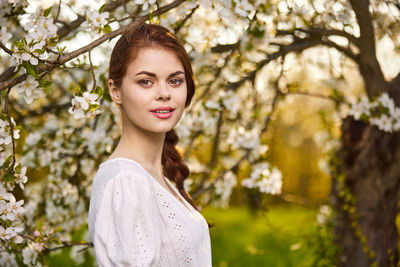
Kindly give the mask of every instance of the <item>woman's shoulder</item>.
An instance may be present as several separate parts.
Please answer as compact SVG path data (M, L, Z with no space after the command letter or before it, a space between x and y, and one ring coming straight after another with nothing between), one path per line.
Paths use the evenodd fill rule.
M134 161L126 158L118 157L120 158L112 158L105 161L100 164L93 181L93 187L96 184L101 184L103 185L114 179L114 180L119 178L123 176L131 179L140 180L140 182L145 182L146 178L146 173L140 165Z
M118 157L114 158L111 158L101 163L99 166L98 172L111 172L116 174L117 173L129 173L139 175L146 175L146 172L141 165L137 162L131 159L122 157Z

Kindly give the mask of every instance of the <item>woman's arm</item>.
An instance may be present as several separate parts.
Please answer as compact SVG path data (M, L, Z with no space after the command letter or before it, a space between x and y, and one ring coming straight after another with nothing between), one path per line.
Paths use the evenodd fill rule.
M155 266L159 261L160 254L161 236L159 224L159 217L156 206L154 196L151 196L146 178L134 172L122 171L107 181L102 187L98 187L101 191L101 196L93 206L98 205L97 211L93 217L93 241L98 264L105 267L114 266Z

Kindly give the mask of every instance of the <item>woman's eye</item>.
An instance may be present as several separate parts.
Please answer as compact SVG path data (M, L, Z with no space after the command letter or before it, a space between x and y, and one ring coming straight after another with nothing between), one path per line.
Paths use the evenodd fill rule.
M150 80L142 79L144 80L141 80L140 79L139 84L145 87L147 87L151 86L152 82Z
M182 82L182 80L177 78L175 79L170 80L170 83L173 85L180 85Z

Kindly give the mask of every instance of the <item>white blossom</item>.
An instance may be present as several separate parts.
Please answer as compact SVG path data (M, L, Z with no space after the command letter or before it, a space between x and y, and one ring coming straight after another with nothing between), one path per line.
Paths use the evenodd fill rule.
M13 194L9 198L9 202L2 201L0 204L1 210L0 208L1 214L0 218L4 220L9 220L14 221L17 217L17 216L22 214L25 210L22 206L24 202L24 200L20 200L17 202Z
M87 246L84 245L80 246L74 245L76 246L72 246L70 254L70 258L78 265L78 264L80 265L84 263L85 261L85 254L82 250Z
M251 188L257 188L261 192L271 194L280 194L282 186L282 175L278 168L275 167L271 168L267 162L262 162L252 166L253 169L249 178L243 180L241 184L246 187Z
M199 111L201 112L195 112L187 114L186 114L182 124L181 123L180 127L184 127L185 126L189 127L191 131L204 131L205 134L211 134L214 129L217 120L217 116L214 116L212 111L205 109L203 109Z
M215 193L221 197L220 206L223 207L227 207L228 205L229 199L233 188L237 183L236 179L236 175L231 171L228 171L220 180L216 181L214 185L215 187Z
M36 12L28 17L28 19L23 25L24 29L29 33L25 37L25 42L23 39L24 46L25 47L21 48L13 54L13 59L17 64L21 64L23 60L24 61L29 61L33 65L37 65L40 59L44 59L48 58L48 54L44 49L48 39L52 38L57 36L57 31L58 29L54 22L54 19L50 17L44 17L40 15L40 8L38 8Z
M40 52L37 50L42 50L45 45L45 41L43 40L42 39L39 43L32 35L28 35L26 39L28 44L29 45L26 45L22 51L17 51L17 52L13 54L13 57L16 62L20 64L24 61L28 61L33 65L38 65L39 59L46 59L47 55Z
M0 145L4 144L7 145L11 143L12 142L12 138L10 134L11 132L10 124L9 124L8 120L4 120L0 119ZM16 129L15 126L15 122L13 118L11 118L11 119L14 129L13 128L14 139L19 139L19 129Z
M368 116L370 115L370 110L371 106L369 102L368 98L364 97L359 102L352 105L350 111L349 110L349 115L351 115L357 120L359 120L362 115L364 114Z
M25 140L25 144L28 146L32 146L36 145L41 138L42 138L42 134L38 132L32 132L30 133L29 133Z
M282 175L280 171L275 167L274 167L271 172L270 172L268 177L263 177L257 184L258 187L261 193L262 192L267 193L275 195L275 194L279 194L281 193L282 181Z
M142 8L143 10L147 10L149 7L149 5L153 5L156 1L157 0L147 0L149 1L141 0L135 0L135 4L142 5L143 5Z
M31 104L33 100L38 98L44 95L43 91L41 87L39 87L39 82L35 80L35 78L34 77L29 75L27 79L24 82L17 85L17 91L22 94L27 104Z
M22 190L24 190L24 185L27 181L28 179L26 175L26 173L27 167L25 166L21 168L21 172L16 174L17 178L15 181L15 183L19 185Z
M209 109L219 110L221 109L220 105L217 101L209 100L205 102L205 107L207 107Z
M389 97L388 93L384 92L377 98L377 102L381 104L383 106L389 109L389 112L392 114L394 112L395 108L395 104L392 98Z
M319 212L317 215L317 221L320 226L325 226L328 221L332 213L332 209L331 207L327 205L324 205L320 207Z
M0 32L0 39L2 43L6 43L11 39L12 35L11 33L7 32L7 28L4 26L2 26Z
M23 228L22 227L18 227L12 226L5 228L4 227L0 225L0 238L6 242L12 240L10 239L14 239L19 235L17 234L23 230ZM18 239L17 241L19 241Z
M85 131L82 136L86 139L85 144L87 145L89 153L94 156L101 151L105 151L107 146L111 146L113 145L113 141L111 137L107 135L106 130L106 126L102 127L100 124L95 130Z
M87 19L83 24L84 27L88 27L88 25L91 29L95 30L102 27L108 23L107 19L109 18L109 12L105 12L99 13L99 11L95 9L87 11L86 16Z
M247 17L250 11L252 11L254 7L247 1L249 0L234 0L234 1L236 5L234 10L235 12L236 13L243 17Z
M39 246L36 244L38 243L28 242L28 246L23 249L22 252L23 259L23 263L27 265L41 266L41 265L38 261L37 263L37 258L39 250Z
M15 254L11 253L10 255L7 251L4 250L1 250L0 253L0 262L1 262L3 267L11 267L18 266L16 259Z
M384 114L379 117L380 118L372 117L368 120L371 124L372 125L378 126L379 129L386 132L392 132L392 126L393 122L392 118Z
M232 145L233 148L236 149L240 148L245 149L254 149L258 147L260 143L259 138L259 133L258 129L254 128L250 130L245 130L245 128L241 126L239 126L237 130L233 131L230 132L228 138L227 142Z
M73 114L75 119L79 119L84 118L88 115L94 114L98 114L99 113L98 109L93 112L89 110L90 105L99 105L98 101L97 103L96 101L98 97L98 95L87 92L83 92L83 96L74 96L74 97L71 101L72 105L68 110L70 114Z
M374 101L371 101L365 96L356 103L351 106L350 110L349 115L354 117L356 120L360 120L362 115L367 116L368 122L372 125L377 126L381 130L387 132L391 132L400 130L400 108L395 106L393 99L389 97L388 93L384 92Z
M9 241L13 236L13 231L11 227L7 228L4 228L4 227L0 225L0 238L5 241Z
M2 183L0 183L0 204L2 200L4 203L4 200L10 201L10 199L14 196L11 193L7 192Z
M48 18L41 16L38 20L36 24L35 31L38 37L43 37L40 39L41 38L35 39L39 41L44 40L48 38L56 36L57 32L57 27L54 23L54 22L53 18Z
M239 97L231 90L228 90L222 97L222 102L224 106L228 111L228 116L231 118L235 118L237 114L240 109L240 106L241 102Z
M47 39L57 36L57 31L58 29L54 22L54 19L51 17L47 17L41 16L39 7L34 14L31 14L26 22L23 26L26 31L28 31L28 35L26 39L28 44L32 42L37 43L41 43L43 46Z

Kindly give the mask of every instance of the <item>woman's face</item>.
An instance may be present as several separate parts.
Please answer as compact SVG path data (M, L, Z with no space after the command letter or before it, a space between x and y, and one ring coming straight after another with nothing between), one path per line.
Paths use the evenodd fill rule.
M128 64L126 75L123 78L122 83L120 88L116 88L109 82L111 94L114 102L121 104L121 109L124 123L128 123L137 128L147 131L159 133L168 131L174 127L180 119L184 110L187 93L187 86L185 78L185 74L183 66L174 52L163 48L151 47L149 48L143 48L139 51L135 60Z

